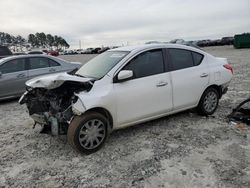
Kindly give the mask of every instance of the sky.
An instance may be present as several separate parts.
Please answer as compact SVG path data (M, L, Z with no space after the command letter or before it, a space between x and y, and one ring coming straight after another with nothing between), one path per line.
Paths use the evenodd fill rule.
M225 36L232 36L237 33L250 32L250 0L38 0L0 0L0 32L6 32L15 35L21 35L25 37L30 33L43 32L63 36L72 48L78 48L80 40L82 48L102 46L126 45L141 44L150 41L169 41L173 39L197 40L198 39L216 39Z

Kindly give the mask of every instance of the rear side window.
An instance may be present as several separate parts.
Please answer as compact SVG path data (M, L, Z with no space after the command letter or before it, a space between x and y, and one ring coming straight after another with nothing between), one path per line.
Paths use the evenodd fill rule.
M37 57L31 57L33 58L29 58L30 65L30 69L36 69L49 67L49 63L47 58Z
M49 63L51 67L58 66L60 66L60 64L55 61L51 59L49 59Z
M192 52L193 60L194 60L194 64L195 66L200 65L202 61L204 56L201 54L194 52Z
M173 68L172 66L172 69L173 71L183 69L188 68L193 66L193 59L191 51L179 49L169 49L169 53Z
M145 52L137 56L130 61L123 69L124 70L132 70L134 74L134 78L139 78L162 73L164 72L164 65L162 51L161 49L156 49L158 50L153 50Z
M13 59L15 60L11 60L7 62L0 66L0 70L2 74L11 73L22 71L26 70L25 69L25 59Z

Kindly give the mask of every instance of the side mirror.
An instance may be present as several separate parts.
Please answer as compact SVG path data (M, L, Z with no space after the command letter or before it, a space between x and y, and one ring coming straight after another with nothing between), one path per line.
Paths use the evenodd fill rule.
M0 77L2 77L2 72L0 70Z
M131 79L133 76L133 71L131 70L123 70L119 72L117 76L116 82L121 82Z

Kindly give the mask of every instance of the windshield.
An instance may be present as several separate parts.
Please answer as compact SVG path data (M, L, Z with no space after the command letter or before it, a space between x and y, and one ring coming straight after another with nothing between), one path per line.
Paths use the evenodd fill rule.
M109 51L101 54L92 59L82 66L76 73L76 75L79 75L85 77L89 77L99 79L103 77L105 75L122 59L130 52L124 51Z

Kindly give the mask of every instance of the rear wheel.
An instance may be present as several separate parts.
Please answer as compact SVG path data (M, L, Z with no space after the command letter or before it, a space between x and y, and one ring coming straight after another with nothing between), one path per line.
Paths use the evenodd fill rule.
M202 96L199 103L198 108L198 110L199 114L204 115L209 115L213 114L216 110L218 106L219 99L219 95L217 90L216 89L211 87L206 90L205 91Z
M88 154L95 152L100 149L103 145L107 137L107 130L108 120L102 115L98 113L94 112L89 112L81 116L77 116L74 118L69 126L67 134L68 142L78 151L83 153Z

